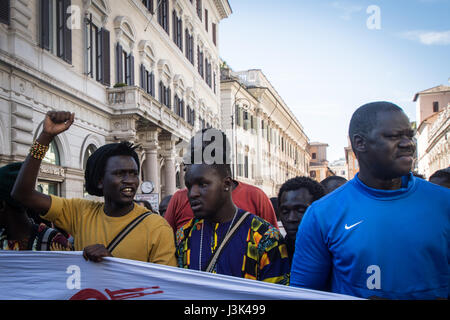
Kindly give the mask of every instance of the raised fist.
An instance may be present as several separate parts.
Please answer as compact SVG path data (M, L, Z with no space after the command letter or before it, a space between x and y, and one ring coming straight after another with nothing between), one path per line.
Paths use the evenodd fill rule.
M71 126L74 121L75 114L73 113L62 111L50 111L46 114L43 126L43 132L51 136L55 136L67 130Z

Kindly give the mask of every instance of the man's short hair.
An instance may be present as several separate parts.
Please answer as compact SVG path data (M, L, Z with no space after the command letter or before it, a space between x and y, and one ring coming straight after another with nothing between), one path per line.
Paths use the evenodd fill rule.
M224 177L231 176L231 165L230 167L231 159L231 146L225 133L222 131L215 128L207 128L199 131L191 138L188 153L184 160L186 165L193 164L206 164L211 165Z
M280 206L282 194L287 191L292 191L297 190L303 188L307 189L313 197L313 202L319 199L325 195L325 191L322 185L318 182L308 177L301 176L297 176L288 180L282 185L278 194L278 206Z
M139 157L135 150L138 146L126 141L122 141L124 142L107 144L99 148L88 158L85 173L85 184L86 190L90 195L97 196L103 196L103 191L97 187L104 174L108 158L115 156L130 156L135 160L139 173L140 167Z
M379 101L366 104L358 108L353 114L350 122L349 129L349 136L352 148L356 155L354 144L354 135L358 134L365 137L376 127L377 123L377 117L378 113L383 112L403 112L403 110L398 106L392 103L384 101Z
M334 180L344 182L344 183L348 181L347 179L341 176L334 175L332 176L327 177L320 182L320 184L324 186L328 183Z

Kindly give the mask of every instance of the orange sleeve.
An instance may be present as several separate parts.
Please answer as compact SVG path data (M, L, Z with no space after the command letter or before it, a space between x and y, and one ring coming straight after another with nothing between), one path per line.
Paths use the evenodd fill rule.
M176 227L176 215L178 204L178 200L180 192L181 191L177 191L172 197L169 202L168 206L164 215L164 217L175 232L176 232L177 228Z
M169 224L175 232L182 226L195 216L194 215L188 201L187 193L187 189L182 189L175 192L170 201L167 209L164 216Z

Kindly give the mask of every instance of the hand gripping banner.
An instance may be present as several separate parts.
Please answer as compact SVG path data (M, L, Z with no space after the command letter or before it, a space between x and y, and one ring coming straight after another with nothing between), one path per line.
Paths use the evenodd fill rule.
M296 299L321 300L327 299L336 300L358 299L354 297L318 291L297 288L221 275L118 258L105 258L103 262L97 263L85 261L82 256L82 252L46 252L24 251L0 251L0 300L85 300L89 299L100 300L125 300L132 299L177 300L286 300Z

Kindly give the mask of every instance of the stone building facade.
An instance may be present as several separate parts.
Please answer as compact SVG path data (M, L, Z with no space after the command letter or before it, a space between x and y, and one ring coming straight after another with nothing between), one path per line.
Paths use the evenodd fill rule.
M415 95L413 101L416 102L416 108L417 128L415 138L417 142L417 156L416 171L427 178L436 171L450 166L450 86L441 85L420 92Z
M151 180L155 186L154 192L161 197L172 193L183 184L182 155L177 147L180 142L187 141L199 129L208 125L220 127L220 102L218 28L220 21L232 14L228 0L29 0L4 0L0 5L0 165L24 159L33 141L41 131L45 113L51 110L63 110L75 113L75 121L71 128L56 138L41 169L38 186L44 191L71 198L85 196L83 189L83 173L87 157L96 149L106 143L128 140L140 145L138 152L141 160L142 180Z
M288 179L297 176L308 176L310 159L309 148L309 139L305 133L303 127L260 69L254 69L235 72L224 64L221 74L221 101L222 109L221 118L222 128L226 133L232 147L232 167L234 176L237 180L252 184L260 188L270 197L277 197L280 186Z

